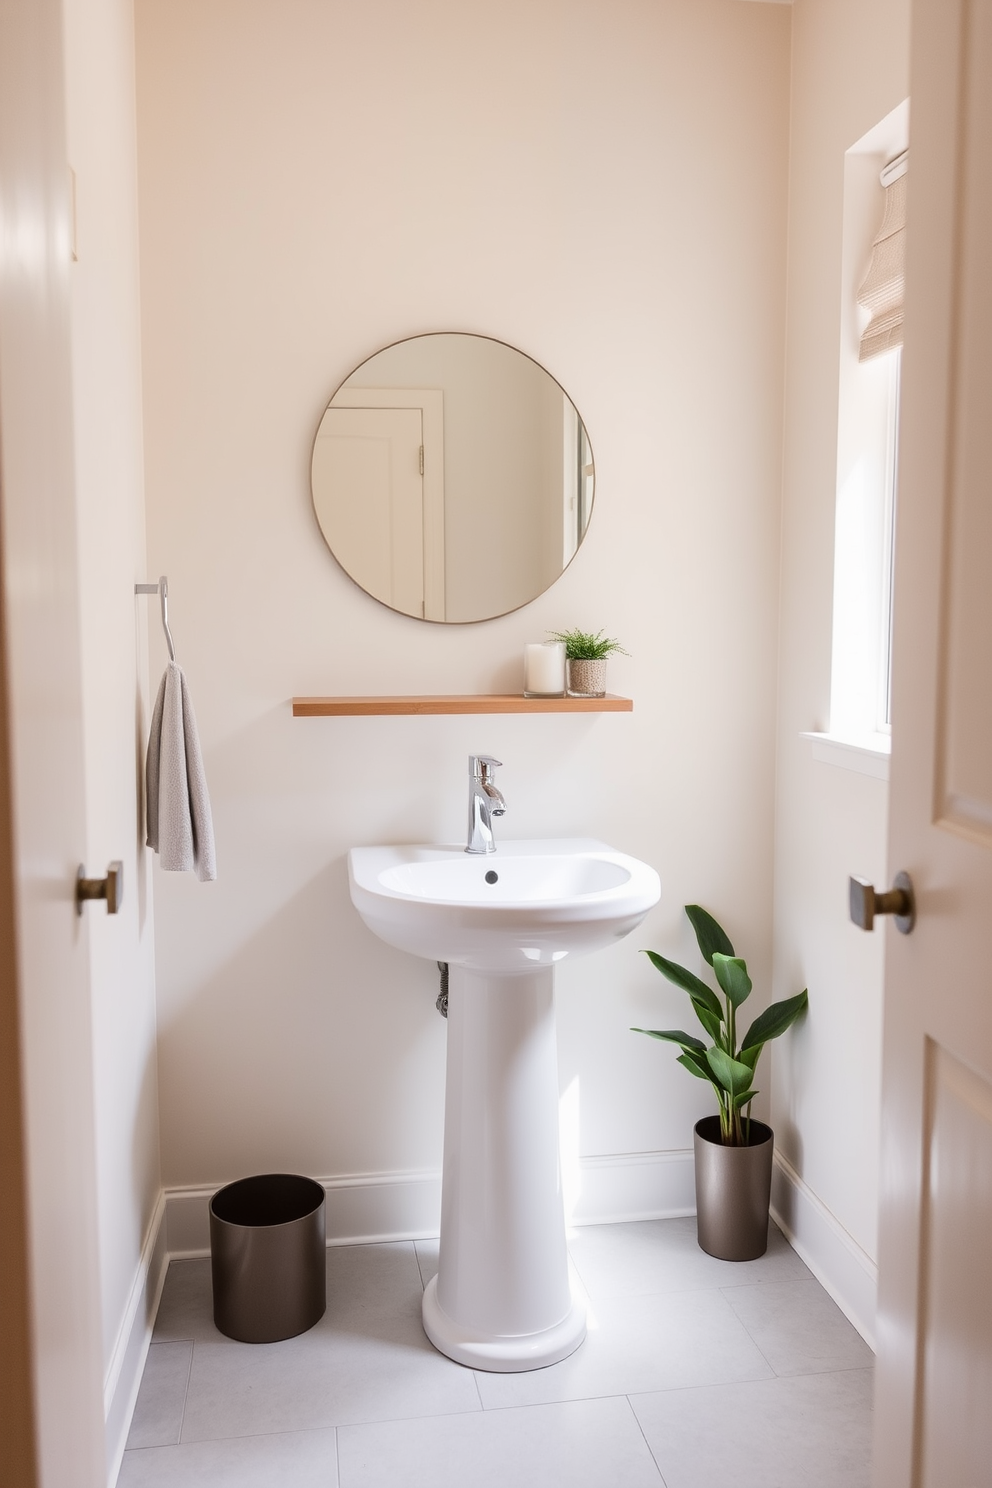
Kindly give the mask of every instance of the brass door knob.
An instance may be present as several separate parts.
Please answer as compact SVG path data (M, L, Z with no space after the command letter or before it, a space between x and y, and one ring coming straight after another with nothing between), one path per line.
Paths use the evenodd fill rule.
M123 896L123 864L119 859L109 864L106 878L87 878L82 864L78 870L75 895L77 914L82 915L84 904L90 900L105 900L107 905L107 913L113 915L119 912Z
M897 928L903 934L911 933L915 923L915 900L912 882L907 872L899 872L895 877L892 888L886 892L878 893L870 882L852 875L849 880L850 920L862 930L873 931L875 915L893 914Z

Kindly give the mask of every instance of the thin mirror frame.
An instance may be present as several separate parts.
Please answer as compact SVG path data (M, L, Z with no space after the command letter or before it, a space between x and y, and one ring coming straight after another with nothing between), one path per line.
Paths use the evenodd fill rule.
M381 346L353 368L338 384L320 414L311 447L310 466L310 501L312 514L323 544L344 576L361 592L390 612L419 623L442 626L475 625L502 618L525 608L550 590L570 568L587 538L596 503L597 476L594 449L585 420L565 387L537 358L501 338L470 331L443 330L419 333L399 338ZM591 477L591 493L585 525L572 556L552 582L526 600L505 610L473 619L448 620L416 615L392 605L363 587L338 558L320 523L313 486L313 468L317 442L323 418L338 395L359 372L377 357L401 345L436 336L452 336L456 335L493 343L526 358L548 377L574 409L588 446Z

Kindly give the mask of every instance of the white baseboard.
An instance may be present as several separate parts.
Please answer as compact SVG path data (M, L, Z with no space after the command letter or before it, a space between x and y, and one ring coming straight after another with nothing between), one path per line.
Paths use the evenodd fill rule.
M877 1297L877 1266L782 1156L776 1151L773 1166L771 1215L801 1258L869 1345L874 1350Z
M695 1214L694 1158L692 1149L583 1157L579 1159L578 1192L569 1195L570 1184L565 1181L567 1223L576 1226L685 1216Z
M577 1185L571 1184L568 1223L582 1225L679 1216L695 1213L692 1150L620 1154L580 1158ZM439 1232L441 1175L437 1170L347 1174L319 1179L327 1193L326 1223L329 1246L419 1239L436 1236ZM203 1256L209 1253L209 1201L217 1187L175 1187L165 1191L167 1250L171 1258Z
M319 1178L327 1193L326 1214L327 1244L340 1245L419 1239L439 1234L441 1174L436 1171L401 1171L373 1173L358 1173ZM217 1186L206 1187L172 1188L165 1191L166 1230L169 1256L173 1258L199 1256L209 1254L209 1202Z
M110 1488L116 1483L143 1371L169 1259L166 1244L165 1216L166 1212L165 1195L160 1191L148 1228L131 1291L105 1378L104 1399L106 1453Z

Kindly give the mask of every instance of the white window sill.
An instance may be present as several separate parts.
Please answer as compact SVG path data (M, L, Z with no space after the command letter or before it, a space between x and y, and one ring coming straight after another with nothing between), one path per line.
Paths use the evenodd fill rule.
M814 760L888 781L891 749L891 735L877 733L868 735L857 740L823 732L802 732L801 737L811 741Z

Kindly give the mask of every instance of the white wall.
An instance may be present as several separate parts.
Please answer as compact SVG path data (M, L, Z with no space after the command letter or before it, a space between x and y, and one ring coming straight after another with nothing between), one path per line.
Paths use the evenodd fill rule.
M595 834L655 864L664 900L641 933L609 953L563 966L559 986L561 1068L587 1157L686 1151L708 1097L658 1045L627 1031L684 1018L684 1003L637 952L645 944L691 959L681 904L699 900L724 919L766 989L771 963L772 824L790 7L725 0L623 0L593 7L511 0L494 11L447 0L314 3L310 0L137 0L142 312L149 565L170 575L176 641L196 702L213 798L220 869L216 885L155 872L162 1150L166 1185L214 1184L247 1172L283 1167L324 1175L433 1170L440 1165L444 1027L434 1010L435 968L377 943L349 905L344 855L357 842L462 838L468 752L483 749L505 761L502 835ZM311 513L307 471L313 434L330 391L363 357L395 338L438 328L485 332L517 345L548 367L574 397L597 452L597 502L588 538L565 577L531 607L487 625L439 627L393 615L352 586L325 549ZM293 693L464 692L520 688L522 643L569 624L609 630L633 655L611 662L611 689L634 695L633 716L292 720ZM152 635L153 672L165 653Z
M134 598L134 583L146 579L142 459L133 18L130 0L64 0L68 155L76 177L76 240L78 257L70 272L87 834L87 872L102 876L112 858L124 861L124 894L121 912L112 919L100 905L87 910L92 984L97 1190L105 1386L111 1461L118 1446L137 1360L125 1356L142 1334L140 1310L147 1307L142 1251L150 1235L160 1188L155 1037L154 961L150 875L141 829L140 757L148 720L146 623L148 600Z
M783 498L778 759L775 858L775 992L782 997L809 983L810 1016L776 1052L773 1118L779 1151L794 1172L776 1177L778 1208L821 1277L869 1336L873 1326L884 935L858 932L848 921L847 880L852 872L886 885L887 782L818 761L800 731L825 729L829 722L834 524L837 466L841 270L845 152L907 96L910 8L906 0L794 0L788 306Z

